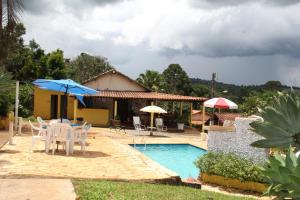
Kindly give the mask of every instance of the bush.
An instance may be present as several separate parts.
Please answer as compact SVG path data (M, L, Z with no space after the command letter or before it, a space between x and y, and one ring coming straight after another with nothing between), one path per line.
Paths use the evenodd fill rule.
M249 181L265 183L266 182L265 178L262 173L262 171L259 165L255 164L251 161L240 157L234 154L224 153L208 152L208 153L200 157L195 161L195 165L199 168L201 172L213 175L223 176L227 178L237 179L241 181Z
M0 94L0 117L5 117L9 111L13 110L13 106L12 104L13 98L11 94Z
M27 117L31 116L33 113L33 88L32 86L27 84L24 84L20 86L19 95L19 102L20 100L19 107L19 116L26 118Z

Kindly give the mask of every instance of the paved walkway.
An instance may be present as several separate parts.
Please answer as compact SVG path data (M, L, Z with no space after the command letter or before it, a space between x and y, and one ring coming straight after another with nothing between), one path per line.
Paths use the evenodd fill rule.
M89 134L88 143L85 154L81 153L79 145L75 147L75 153L70 156L65 156L65 152L61 150L54 155L44 153L44 143L40 142L36 145L33 152L30 152L31 142L31 136L29 133L14 137L14 145L5 145L0 151L0 178L15 178L24 177L47 178L89 178L96 179L127 180L153 181L162 180L177 180L179 175L160 165L127 144L134 142L132 135L113 131L111 132L107 129L96 128L91 130ZM168 134L163 137L136 137L136 143L142 142L151 143L189 143L201 145L201 141L199 135L191 134ZM206 143L202 142L202 147L205 148Z
M1 147L5 145L8 141L9 137L9 135L8 131L0 130L0 150L1 148Z
M0 179L0 200L39 200L45 199L50 200L75 200L76 196L73 186L70 179Z

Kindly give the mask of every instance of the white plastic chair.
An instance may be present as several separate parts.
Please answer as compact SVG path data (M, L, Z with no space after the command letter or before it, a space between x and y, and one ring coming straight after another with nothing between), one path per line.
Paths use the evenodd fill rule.
M163 119L161 118L156 118L155 121L155 123L157 131L161 133L162 134L164 133L162 132L167 132L167 126L164 126Z
M74 130L74 143L79 143L81 147L81 151L85 152L86 142L88 130L91 128L91 124L87 124L85 123L82 127L78 128L75 127Z
M140 131L145 131L146 129L146 127L145 126L141 124L141 121L139 116L133 116L133 123L135 130L137 130L139 135L140 135Z
M69 124L71 124L71 121L68 119L62 119L62 123Z
M57 123L60 123L60 120L56 119L51 119L53 120L50 120L49 124L50 126Z
M48 143L47 142L47 129L40 128L33 125L31 121L29 119L29 123L31 127L32 139L31 151L33 151L33 149L34 145L37 140L42 140L46 141L45 144L45 151L46 149L46 152L49 147ZM36 134L33 132L35 131L39 132Z
M52 137L52 154L56 153L55 152L55 148L56 142L60 142L63 143L64 146L65 144L66 154L68 156L72 147L73 139L73 132L72 128L69 124L59 123L55 123L51 125L50 130Z

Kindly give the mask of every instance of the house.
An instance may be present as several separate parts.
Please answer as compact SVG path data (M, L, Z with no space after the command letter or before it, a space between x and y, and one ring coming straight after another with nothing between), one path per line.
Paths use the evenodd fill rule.
M62 105L66 104L67 107L64 118L80 120L81 119L96 126L108 126L111 119L119 118L123 122L130 122L132 116L140 114L140 110L142 107L160 102L176 102L180 103L180 111L182 114L182 105L184 102L189 103L192 111L192 102L198 102L202 103L207 99L202 97L195 97L153 92L129 77L114 69L98 75L90 79L83 82L82 84L93 89L97 90L97 94L84 96L85 107L73 97L69 95L67 96L62 93L55 92L41 89L36 87L34 90L34 117L40 116L45 119L55 119L60 117L60 113L62 113Z

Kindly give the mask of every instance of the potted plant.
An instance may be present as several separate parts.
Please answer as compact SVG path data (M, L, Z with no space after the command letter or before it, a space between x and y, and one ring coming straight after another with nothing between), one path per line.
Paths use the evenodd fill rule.
M186 121L185 115L183 113L182 115L178 115L177 118L177 124L178 130L184 130L184 124Z

